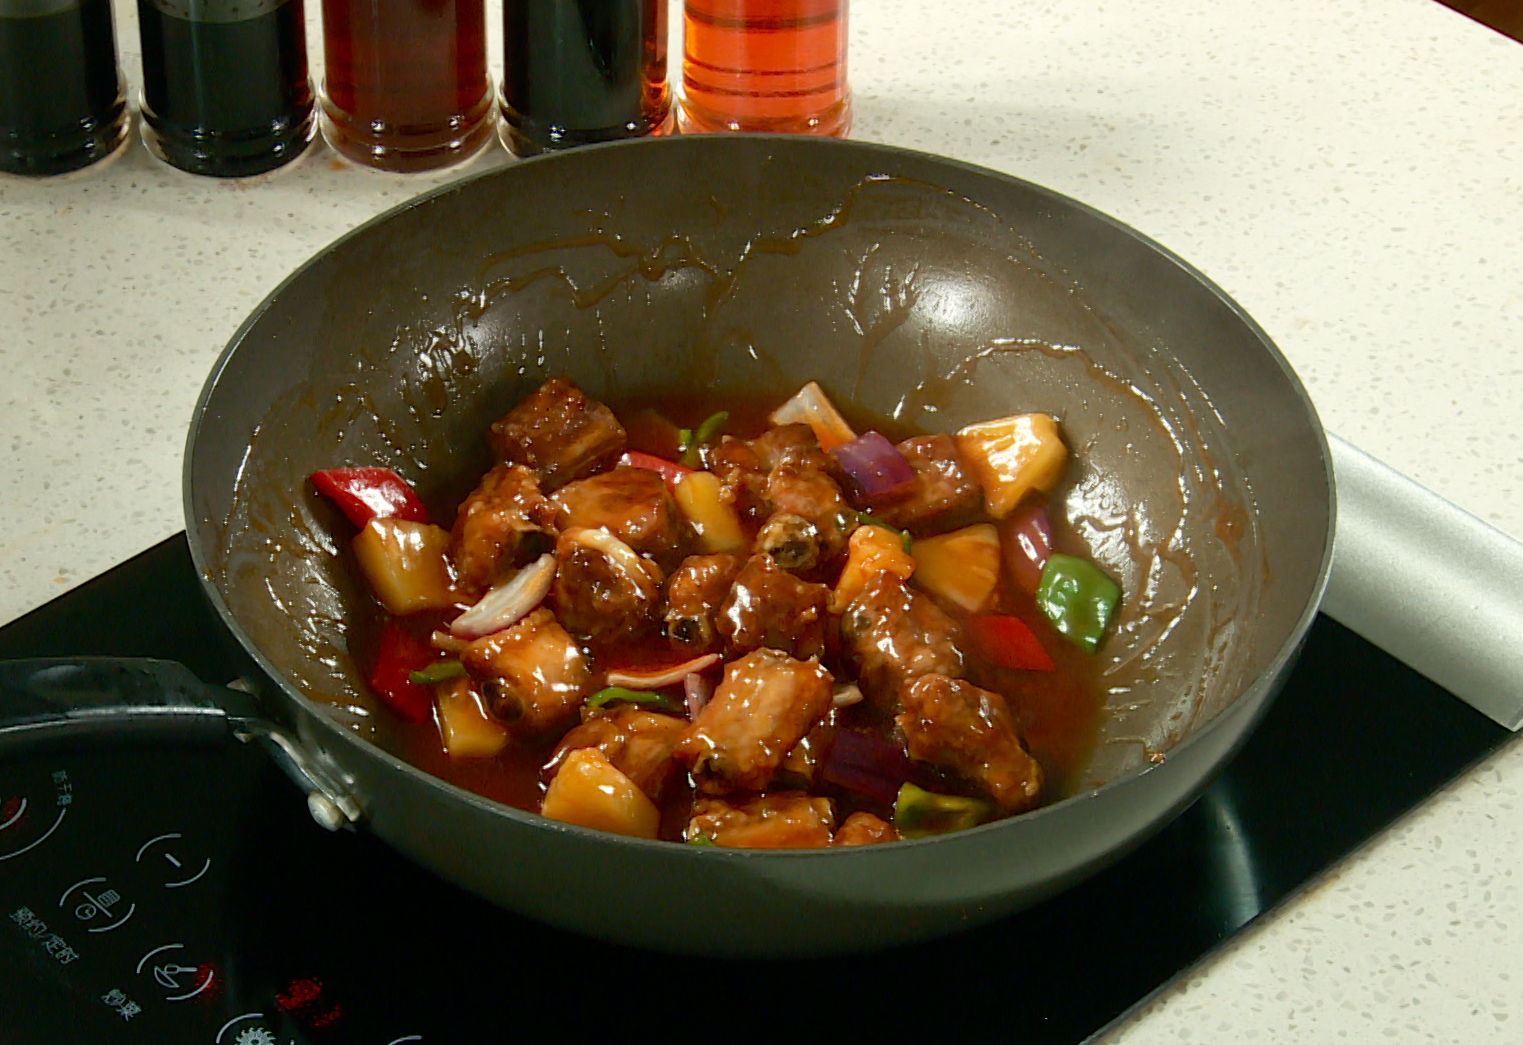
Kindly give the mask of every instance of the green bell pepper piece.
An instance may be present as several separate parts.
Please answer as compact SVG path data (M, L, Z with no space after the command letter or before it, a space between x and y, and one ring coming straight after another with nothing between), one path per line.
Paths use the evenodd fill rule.
M701 466L702 462L698 452L700 447L722 432L728 423L729 415L727 411L720 411L711 415L702 422L696 430L682 429L679 434L680 463L686 467L697 468Z
M1050 556L1043 570L1036 594L1037 606L1063 636L1088 653L1094 653L1109 622L1120 596L1120 588L1090 562L1073 556L1056 553Z
M432 663L421 669L411 672L409 677L412 682L422 685L431 685L465 675L467 671L460 660L449 659Z
M598 708L614 701L624 701L629 703L650 705L664 710L673 711L678 709L677 703L669 697L658 692L634 690L623 687L613 686L598 691L586 700L587 707Z
M911 783L906 783L901 786L896 799L894 818L894 827L902 837L911 839L948 833L973 827L993 817L994 810L991 804L979 799L938 794L927 791Z

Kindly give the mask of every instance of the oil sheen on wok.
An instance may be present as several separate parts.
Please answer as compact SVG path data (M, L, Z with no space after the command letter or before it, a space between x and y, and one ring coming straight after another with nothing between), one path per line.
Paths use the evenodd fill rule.
M697 845L784 848L870 844L952 831L1023 812L1068 793L1096 738L1102 706L1096 656L1121 593L1047 511L1045 494L1061 480L1069 459L1058 424L1044 413L1018 414L939 434L855 432L813 382L786 402L594 401L568 380L551 378L486 433L497 462L459 504L425 506L401 477L359 461L312 475L335 537L353 537L347 561L377 597L348 630L394 747L421 769L492 799L588 827Z

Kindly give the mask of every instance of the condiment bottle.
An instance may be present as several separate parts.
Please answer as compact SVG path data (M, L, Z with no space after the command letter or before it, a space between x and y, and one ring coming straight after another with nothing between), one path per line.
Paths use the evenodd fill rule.
M0 171L36 175L58 174L84 167L115 152L126 136L127 116L123 85L118 69L110 0L0 0Z
M670 128L670 95L666 70L666 0L503 0L504 51L505 65L501 101L503 142L517 155L529 155L546 150L662 132Z
M191 173L216 176L252 175L278 167L299 155L314 136L313 91L308 75L303 0L138 0L144 83L141 103L144 141L159 158Z
M847 0L684 0L684 39L679 127L685 132L724 131L777 132L845 137L851 125L851 101L847 81Z
M325 137L336 151L357 162L389 171L418 171L450 165L471 156L490 137L492 101L486 61L484 0L322 0L325 70L323 108Z

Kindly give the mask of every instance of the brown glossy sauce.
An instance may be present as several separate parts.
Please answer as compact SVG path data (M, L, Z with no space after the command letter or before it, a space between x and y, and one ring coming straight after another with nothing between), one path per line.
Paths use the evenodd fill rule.
M997 668L964 649L967 678L1005 697L1031 754L1039 760L1046 775L1044 803L1072 793L1096 745L1104 702L1100 678L1101 661L1063 640L1040 614L1031 598L1004 576L986 612L1008 613L1026 621L1056 664L1053 672L1026 672ZM443 750L437 726L431 722L413 725L391 720L378 725L389 741L384 745L422 770L478 795L535 812L544 791L540 772L556 746L557 737L528 745L515 741L491 759L450 759ZM628 432L630 448L674 459L673 428L695 428L718 408L730 413L725 433L749 439L763 432L776 401L726 399L723 404L690 395L608 402ZM608 669L670 663L681 658L655 630L617 643L583 646L595 660L594 689L603 687ZM350 629L355 660L367 669L374 661L376 639L387 614L372 603ZM693 798L690 786L676 778L664 794L661 838L679 839ZM864 704L833 712L833 726L886 735L893 723L876 719ZM893 810L826 785L811 789L838 801L838 823L854 810L864 809L890 819ZM915 782L933 791L977 795L966 784L924 764L917 764ZM1053 518L1055 550L1087 557L1088 552L1056 513ZM853 679L840 657L839 627L830 627L831 643L822 661L839 682ZM847 414L859 432L874 427L895 441L917 433L906 428ZM444 620L433 613L401 619L403 625L424 638ZM441 526L453 521L453 506L429 505ZM683 699L681 685L666 690L680 706ZM824 581L833 584L839 563L830 568ZM963 620L968 615L943 605L952 616ZM480 477L464 478L467 490Z

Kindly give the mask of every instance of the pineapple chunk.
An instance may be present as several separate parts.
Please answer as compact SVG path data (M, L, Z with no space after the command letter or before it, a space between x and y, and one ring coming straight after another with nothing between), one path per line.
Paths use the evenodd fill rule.
M1001 564L998 531L993 524L981 523L945 534L914 541L911 553L916 567L914 576L918 587L937 597L970 613L977 612L988 600L998 580Z
M719 478L710 472L696 471L684 475L675 487L675 497L685 516L695 530L700 550L707 554L724 553L743 554L746 550L746 542L738 519L732 507L722 500Z
M987 511L997 520L1009 514L1027 493L1033 489L1048 493L1060 479L1067 459L1067 452L1054 418L1044 414L1025 414L971 425L962 429L956 437L957 447L982 487Z
M455 604L458 598L453 586L446 552L451 535L439 526L391 518L373 518L353 540L354 553L372 589L387 610L398 616L424 610L445 609Z
M568 755L548 787L541 808L541 813L548 818L623 835L652 839L656 838L661 815L654 803L596 747L575 749Z
M905 551L900 537L881 526L861 525L851 532L848 545L848 556L830 600L829 612L840 614L862 592L870 579L878 573L889 572L906 581L916 570L916 562L910 553Z
M509 738L509 730L485 710L474 685L469 677L458 677L436 686L436 715L444 750L449 757L455 759L492 757L502 750Z

